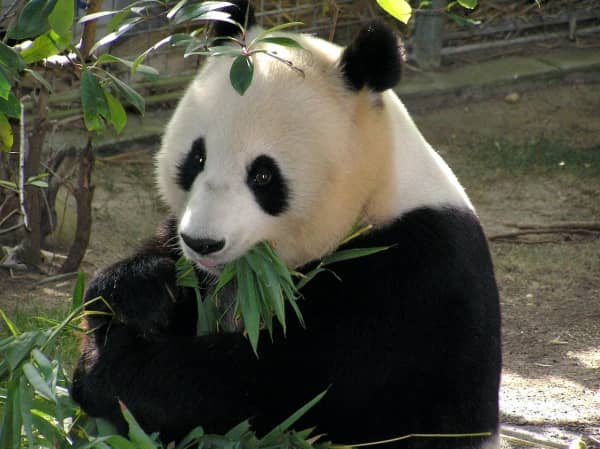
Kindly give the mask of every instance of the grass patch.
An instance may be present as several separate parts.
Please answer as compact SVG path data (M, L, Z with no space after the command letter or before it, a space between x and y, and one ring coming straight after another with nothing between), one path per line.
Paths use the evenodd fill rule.
M493 179L498 177L540 175L574 175L578 177L600 177L600 146L584 150L574 149L565 144L547 141L535 141L518 143L500 140L495 140L470 148L464 148L453 155L456 160L456 171L459 176Z

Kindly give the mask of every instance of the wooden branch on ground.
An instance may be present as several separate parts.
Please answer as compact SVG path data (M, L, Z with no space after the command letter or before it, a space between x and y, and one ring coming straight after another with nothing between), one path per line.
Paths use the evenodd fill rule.
M517 231L512 231L503 233L495 234L488 236L488 240L493 241L512 240L517 239L522 236L531 235L566 234L593 235L600 232L600 223L594 222L562 222L564 223L545 224L547 225L537 224L517 224L511 223L506 225L518 229ZM527 241L529 243L545 243L549 242L547 239L542 242Z

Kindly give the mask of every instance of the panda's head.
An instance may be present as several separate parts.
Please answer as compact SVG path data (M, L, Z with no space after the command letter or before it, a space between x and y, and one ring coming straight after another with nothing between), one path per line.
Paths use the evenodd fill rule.
M218 266L237 258L258 242L267 240L290 267L304 264L333 250L357 222L365 219L373 197L386 188L390 159L390 138L388 128L384 123L381 93L396 84L400 75L400 58L397 37L383 24L371 23L362 30L351 45L343 49L320 39L294 34L304 49L270 45L263 48L284 60L291 61L297 70L293 70L276 58L263 54L253 55L254 75L249 88L242 97L231 86L229 75L232 59L225 57L210 57L182 99L166 130L157 160L158 184L163 197L177 218L180 244L184 254L205 270L215 272ZM245 21L247 4L240 2L240 10L230 12L240 23ZM249 40L260 31L249 15ZM221 25L217 35L232 31Z

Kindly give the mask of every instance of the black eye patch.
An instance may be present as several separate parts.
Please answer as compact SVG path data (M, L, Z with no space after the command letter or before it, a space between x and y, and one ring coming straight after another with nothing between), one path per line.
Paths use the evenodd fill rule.
M177 165L176 183L185 191L189 191L196 177L204 168L206 157L206 152L204 140L203 138L198 138L193 143L191 149L183 161Z
M252 191L257 201L263 210L267 213L274 216L281 214L288 208L289 190L287 183L274 159L265 155L260 155L253 161L248 170L247 184Z

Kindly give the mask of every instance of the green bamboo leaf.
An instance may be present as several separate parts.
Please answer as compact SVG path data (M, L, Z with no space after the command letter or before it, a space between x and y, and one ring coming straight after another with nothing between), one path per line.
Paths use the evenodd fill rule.
M7 389L7 399L4 405L3 418L0 427L0 447L5 448L16 448L20 447L21 431L21 417L19 405L19 383L17 379L13 379L8 382Z
M304 47L297 41L291 38L285 37L265 37L256 42L265 43L297 48L304 49Z
M192 443L199 441L205 434L203 428L199 426L195 428L186 435L178 444L175 449L187 449L192 447ZM202 447L199 444L198 447Z
M4 188L10 190L11 190L17 193L19 192L19 189L16 183L10 181L0 180L0 188Z
M389 14L398 20L406 24L410 18L412 13L412 9L410 5L407 1L403 0L377 0L377 2L381 8L382 8Z
M0 112L4 114L8 117L20 119L21 109L21 105L19 100L12 91L10 92L7 100L0 98Z
M33 394L30 388L28 388L26 378L20 375L19 384L19 397L18 399L20 403L21 419L28 446L29 449L34 449L34 441L32 419L31 411L33 399Z
M8 37L12 39L20 40L34 37L44 33L49 29L48 17L52 11L55 5L57 0L30 0L24 6L18 18L14 27L9 30Z
M100 131L104 129L104 125L101 118L108 116L108 106L104 95L104 91L97 79L92 73L87 70L83 70L81 74L80 93L81 103L83 111L84 120L86 127L89 131Z
M259 337L260 325L260 317L258 307L258 299L255 285L252 281L251 271L249 265L242 260L237 262L237 276L238 282L236 294L237 303L239 304L241 315L244 322L244 326L249 338L252 347L256 355L258 356L257 350Z
M46 340L49 334L49 330L42 331L32 331L24 332L14 337L9 346L4 349L4 357L13 372L14 372L24 359L29 356L32 349L37 346L41 346Z
M107 71L105 73L112 81L115 87L127 102L133 106L143 115L145 110L145 102L143 97L134 89L126 83Z
M238 441L242 439L244 435L250 432L251 428L249 420L246 420L231 428L224 436L229 439Z
M44 376L45 377L50 377L55 368L55 366L38 348L34 348L31 352L32 357L38 365L39 369Z
M85 288L85 273L82 271L78 271L77 278L74 287L72 295L71 304L71 310L76 309L83 305L83 300Z
M176 262L175 269L176 267L176 285L178 286L196 288L200 285L192 262L187 259L182 255Z
M387 250L391 246L383 246L379 247L361 248L356 248L338 251L330 255L323 258L322 263L323 266L342 261L363 257Z
M139 424L123 402L119 401L121 412L129 427L128 435L130 439L135 445L139 449L157 449L158 445L145 433Z
M14 139L13 137L12 128L7 118L4 113L0 112L0 145L2 151L8 151L12 148ZM18 190L16 184L10 182L11 185L10 190ZM0 187L4 187L2 183L0 183ZM5 180L4 183L8 183ZM14 185L14 188L11 186Z
M463 8L470 9L475 9L477 5L477 0L457 0L458 4L460 4Z
M319 394L304 405L285 420L274 428L260 440L261 447L268 446L276 443L277 437L287 430L322 399L325 394L327 393L328 389Z
M104 93L107 103L109 111L109 123L112 124L117 134L120 134L127 122L127 115L120 101L113 96L105 89Z
M74 18L74 6L75 2L72 0L57 0L55 5L52 11L48 17L48 21L50 26L58 35L62 36L70 33Z
M45 398L52 401L57 402L56 396L43 378L35 367L29 362L23 363L23 372L27 378L27 379L37 392Z
M32 44L21 52L21 55L26 63L30 64L42 60L59 53L68 47L71 41L71 32L67 31L64 35L58 35L55 31L51 30L49 32L35 38Z
M15 336L19 335L21 333L14 323L11 321L2 309L0 309L0 316L9 330L12 335Z

